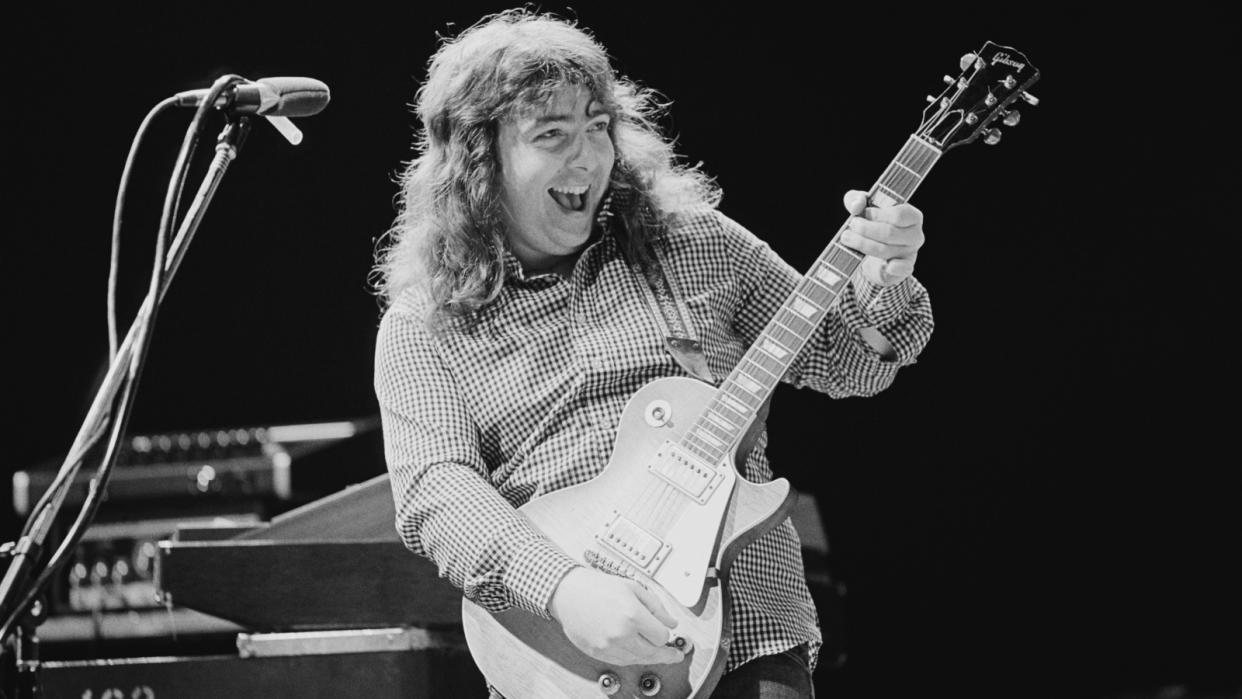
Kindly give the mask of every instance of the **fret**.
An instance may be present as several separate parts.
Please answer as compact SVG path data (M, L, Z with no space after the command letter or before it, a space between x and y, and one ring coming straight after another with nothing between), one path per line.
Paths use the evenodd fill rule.
M830 265L845 276L851 275L861 261L861 257L856 253L840 245L834 244L830 246L830 251L825 262Z
M916 137L912 137L911 142L915 146L914 150L918 153L919 160L916 169L922 176L926 175L940 155L940 151L930 144Z
M904 202L905 200L903 196L897 192L881 183L876 186L885 192L889 197L898 202Z
M706 463L710 464L714 464L719 461L721 455L714 454L709 450L694 444L689 440L697 439L696 435L691 432L686 435L682 440L680 444L684 449L690 452Z
M907 139L898 153L894 160L895 161L901 160L909 156L912 152L916 150L915 144L912 139Z
M734 382L737 385L741 388L751 393L756 394L763 388L761 384L745 373L739 372Z
M822 307L827 307L843 289L847 282L847 278L840 271L829 268L821 261L820 265L829 270L825 277L830 274L835 281L830 284L824 281L818 274L806 278L806 282L800 290L803 294Z
M713 463L720 460L727 452L729 448L742 433L740 427L749 420L740 419L746 417L732 408L727 408L718 401L702 415L688 434L685 439L694 439L706 450L712 452L710 456ZM721 414L721 409L728 409L734 412L738 412L738 421L734 422Z
M702 431L696 431L694 434L696 438L705 443L718 450L725 446L721 441L710 434Z
M787 311L785 313L788 319L788 323L784 320L779 321L781 325L790 331L796 334L800 339L804 339L809 336L810 332L814 328L813 324L807 322L806 319ZM790 324L794 322L799 323L806 327L806 330L799 330Z
M709 435L714 439L721 442L722 445L727 445L731 440L735 432L729 429L725 429L708 421L700 420L693 429L702 433Z
M903 199L916 188L918 183L907 174L894 169L890 168L884 179L885 184L888 189L898 192Z
M732 381L732 376L729 382L726 382L726 388L724 389L729 396L746 407L748 413L758 407L762 402L758 395L746 391L737 385L736 381Z
M843 285L846 276L841 274L837 271L821 263L814 271L812 279L820 282L835 292L839 286Z
M721 403L740 416L745 416L749 415L749 408L726 393L722 392L719 396L719 402Z
M900 162L894 161L894 164L911 174L916 180L920 180L921 176L915 170L908 167Z
M924 177L934 163L935 159L935 152L921 146L918 150L918 156L917 160L911 163L912 168L919 174L920 178Z
M933 147L916 137L911 137L896 160L911 169L921 178L929 171L937 155L937 150Z
M794 297L790 304L790 308L800 316L804 318L809 318L822 310L819 306L808 301L801 296Z
M913 153L917 154L917 143L913 138L909 138L903 145L894 159L894 161L899 161L908 158Z
M788 348L792 348L797 346L801 343L803 338L777 324L774 324L769 326L765 334L781 345Z
M750 416L743 414L721 405L713 406L712 411L722 411L727 410L732 414L732 418L726 417L722 415L717 415L720 419L727 427L722 426L722 430L733 436L732 438L737 437L750 421Z
M705 413L704 418L722 429L728 431L737 429L737 425L723 416L713 408Z
M877 204L883 206L891 206L895 204L905 204L905 197L890 189L882 184L875 185L880 191L877 192L878 195L884 196L884 200L876 201L872 196L872 204Z
M759 348L778 361L782 361L784 357L788 356L790 352L787 348L770 338L765 338L760 342Z
M770 355L760 347L755 347L747 355L750 361L756 364L767 374L778 380L780 376L784 373L786 366L784 362Z
M880 206L891 206L896 204L905 203L896 193L892 193L881 185L877 184L876 189L870 196L870 200L873 205Z
M771 378L766 378L752 374L751 378L764 384L773 383L778 380L782 372L779 366L773 368L763 363L765 358L769 361L774 361L770 358L760 352L751 352L743 359L748 362L753 366Z
M893 161L893 164L905 170L918 180L921 180L926 171L920 163L925 162L921 152L916 151L912 157L904 158L899 158Z
M805 283L800 286L797 291L800 297L812 303L820 309L825 309L830 306L833 300L835 300L836 293L827 287L821 282L813 278L807 278Z

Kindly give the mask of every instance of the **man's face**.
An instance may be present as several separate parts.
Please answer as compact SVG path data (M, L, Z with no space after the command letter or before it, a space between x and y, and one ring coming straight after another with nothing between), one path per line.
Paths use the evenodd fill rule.
M584 86L566 86L561 89L545 109L537 109L524 116L503 121L499 126L498 151L503 186L502 199L510 244L515 255L529 272L549 272L568 262L583 248L591 233L594 218L610 177L615 151L608 130L610 118Z

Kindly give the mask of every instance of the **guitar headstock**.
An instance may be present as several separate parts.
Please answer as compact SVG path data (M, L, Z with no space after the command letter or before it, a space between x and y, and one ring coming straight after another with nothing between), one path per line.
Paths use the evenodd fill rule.
M1018 110L1010 106L1018 99L1031 106L1038 105L1038 100L1026 90L1039 79L1039 72L1022 53L1012 48L987 42L979 51L963 56L960 64L961 72L958 77L943 76L947 87L938 97L928 96L929 106L924 110L923 121L915 134L944 151L980 138L990 145L1000 142L1001 130L992 124L998 119L1006 126L1016 126L1020 117Z

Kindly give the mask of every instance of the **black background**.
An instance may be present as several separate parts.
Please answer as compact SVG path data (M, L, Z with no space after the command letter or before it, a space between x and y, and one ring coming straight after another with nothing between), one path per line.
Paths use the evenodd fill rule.
M619 4L570 10L609 48L623 72L674 100L666 125L690 162L701 161L726 190L722 209L769 241L794 267L808 266L842 218L841 194L871 185L921 118L924 94L938 91L960 55L990 40L1021 49L1044 75L1032 91L1043 100L995 148L976 144L948 152L914 200L926 215L927 242L917 268L936 306L937 333L917 364L880 397L842 401L782 388L772 412L770 452L776 469L819 499L836 569L849 586L846 629L850 660L822 686L837 696L889 696L904 691L961 696L1116 696L1174 686L1204 695L1242 688L1237 456L1231 455L1236 366L1238 225L1223 186L1236 152L1222 20L1183 8L1180 18L1129 16L1106 22L979 5L889 18L879 6L830 11L821 19L779 7L672 9ZM88 16L53 12L12 16L5 32L3 304L3 470L7 473L64 457L104 369L109 231L117 183L134 131L149 108L173 92L207 86L218 74L313 76L332 87L329 109L299 123L306 141L294 148L260 122L225 181L163 306L130 428L142 432L351 419L376 413L370 371L379 309L366 284L374 243L393 219L394 175L410 156L414 123L408 107L439 32L452 33L502 5L458 4L380 13L340 8L284 14L236 8ZM126 213L121 273L122 333L142 295L165 185L189 112L160 118L140 155ZM365 478L383 464L341 464ZM4 539L21 524L5 507Z

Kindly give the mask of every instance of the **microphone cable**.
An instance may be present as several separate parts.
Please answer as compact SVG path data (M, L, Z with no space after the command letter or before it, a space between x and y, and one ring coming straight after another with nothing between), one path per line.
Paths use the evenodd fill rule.
M36 579L0 626L0 644L5 639L30 604L68 559L101 505L108 481L120 451L119 446L132 412L132 399L143 369L151 338L150 332L167 285L165 263L172 226L177 217L186 178L207 115L222 91L244 78L231 74L217 78L207 96L197 108L182 143L167 190L157 237L148 294L150 309L144 317L141 308L135 320L136 326L129 363L130 367L113 410L105 412L85 443L66 459L69 468L63 468L32 510L21 534L27 536L58 488L70 488L82 461L106 430L109 418L115 415L105 451L76 518ZM155 106L140 125L123 170L113 221L113 245L109 282L109 329L110 359L113 364L120 359L115 342L115 272L118 266L121 214L136 150L153 117L175 102L175 98L168 98Z

